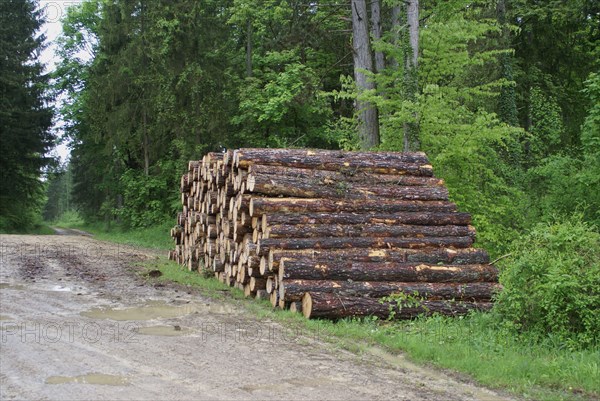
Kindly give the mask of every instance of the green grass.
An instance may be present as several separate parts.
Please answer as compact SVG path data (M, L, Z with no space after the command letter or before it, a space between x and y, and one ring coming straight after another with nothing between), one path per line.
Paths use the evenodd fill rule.
M345 319L337 322L304 319L301 314L294 314L288 311L273 310L268 302L249 301L239 303L249 312L262 319L266 318L282 323L287 327L318 337L338 346L356 352L372 352L373 347L380 347L392 353L405 352L412 360L464 373L483 385L530 399L559 400L597 399L600 395L600 377L599 372L600 350L571 351L549 340L544 343L533 342L497 325L492 314L477 313L461 318L450 318L438 316L409 321L391 322L368 319ZM243 298L242 292L228 287L214 279L205 277L197 272L190 272L175 263L165 260L156 260L145 264L146 269L159 269L163 274L158 280L167 280L199 288L205 294L214 298L239 300Z
M169 234L169 230L174 226L173 222L169 221L157 226L127 230L115 224L108 226L102 223L87 224L75 213L69 213L62 216L59 220L52 223L56 227L77 229L92 233L96 239L113 242L142 247L160 249L164 250L173 248L173 242Z

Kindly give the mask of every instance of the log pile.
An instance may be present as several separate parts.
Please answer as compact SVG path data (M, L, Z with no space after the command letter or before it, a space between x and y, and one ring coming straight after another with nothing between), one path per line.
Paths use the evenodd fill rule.
M410 318L423 313L464 314L473 309L484 310L490 308L492 296L499 288L497 269L489 264L489 256L484 250L472 248L476 233L469 214L459 212L455 204L450 202L443 180L435 178L425 153L380 153L290 149L239 149L222 153L209 153L200 161L191 161L181 180L181 197L183 208L171 233L176 245L169 257L191 270L211 271L218 280L244 291L246 296L270 300L273 306L302 312L306 317L333 318L374 315L382 317Z

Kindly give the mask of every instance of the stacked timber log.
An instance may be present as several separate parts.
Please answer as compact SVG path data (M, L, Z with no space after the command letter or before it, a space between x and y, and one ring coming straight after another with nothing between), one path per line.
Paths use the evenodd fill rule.
M497 269L489 264L489 256L484 250L472 248L475 235L469 214L459 212L455 204L450 201L443 180L435 178L425 153L383 153L288 149L240 149L223 153L209 153L200 161L191 161L181 180L181 197L183 208L171 233L177 245L168 257L192 270L211 271L218 280L243 290L246 296L270 300L273 306L302 312L307 317L332 318L373 315L384 317L410 318L423 313L464 314L473 309L489 309L493 293L499 289Z

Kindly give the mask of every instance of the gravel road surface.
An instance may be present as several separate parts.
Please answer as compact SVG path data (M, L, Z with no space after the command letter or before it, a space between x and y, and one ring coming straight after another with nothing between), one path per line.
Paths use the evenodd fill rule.
M81 232L67 230L52 236L0 235L0 399L81 400L419 400L505 400L505 396L460 380L438 371L410 363L401 356L393 356L379 350L356 355L319 339L318 335L296 332L275 322L256 318L233 301L217 301L204 296L199 290L149 279L140 274L140 263L158 256L152 251L97 241Z

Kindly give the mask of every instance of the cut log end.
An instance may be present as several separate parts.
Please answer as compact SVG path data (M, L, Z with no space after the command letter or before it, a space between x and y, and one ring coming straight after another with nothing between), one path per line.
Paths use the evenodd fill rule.
M302 313L305 318L310 319L312 311L312 297L310 293L305 293L303 297L301 302L302 308Z

